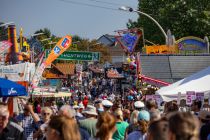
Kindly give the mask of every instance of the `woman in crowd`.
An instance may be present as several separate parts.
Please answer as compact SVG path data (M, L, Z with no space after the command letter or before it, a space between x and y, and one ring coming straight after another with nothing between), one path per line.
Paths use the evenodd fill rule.
M66 116L53 116L50 121L47 128L46 136L47 140L80 140L80 134L77 123L76 122L73 118L70 118Z
M145 110L141 110L138 115L138 118L139 130L133 132L129 134L127 138L125 139L128 140L146 140L146 132L147 132L150 120L150 116L149 112Z
M116 130L116 125L115 127L116 122L115 118L108 112L103 112L101 115L100 114L97 122L96 127L98 130L94 139L93 137L92 140L112 140L112 136L113 134Z
M33 136L34 139L37 138L37 140L41 140L45 138L44 137L45 130L49 121L50 121L50 118L52 114L52 110L48 107L43 107L41 110L41 117L40 126L38 130L38 131L35 132Z
M188 112L176 112L174 115L174 113L170 116L169 117L169 140L198 140L199 138L199 120L192 114Z
M129 124L127 122L123 121L123 113L121 109L119 108L117 109L116 109L114 113L116 120L116 127L117 129L114 134L113 137L114 140L120 140L124 139L125 132L127 127L128 127Z
M130 123L126 130L125 135L125 139L127 136L127 135L134 131L138 130L139 127L138 122L138 117L139 111L135 110L131 113L130 122Z

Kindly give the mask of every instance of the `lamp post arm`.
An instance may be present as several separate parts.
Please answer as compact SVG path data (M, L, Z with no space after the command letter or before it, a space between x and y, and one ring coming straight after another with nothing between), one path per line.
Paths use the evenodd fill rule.
M135 12L145 16L152 20L159 28L163 34L167 42L167 35L160 24L153 18L149 15L143 12L135 10L132 11Z

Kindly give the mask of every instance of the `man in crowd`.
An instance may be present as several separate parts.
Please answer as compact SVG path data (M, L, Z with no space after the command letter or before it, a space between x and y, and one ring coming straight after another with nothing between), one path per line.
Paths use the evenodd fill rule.
M15 118L18 123L18 125L19 123L21 127L22 126L24 130L24 135L26 136L27 140L33 140L33 133L34 131L37 127L40 120L39 116L35 113L34 114L33 106L29 104L26 104L24 107L24 113L20 114Z
M0 105L0 140L25 140L24 133L24 131L22 127L17 124L13 122L9 121L9 114L8 107L5 105Z
M97 118L96 120L98 113L97 115L96 108L94 106L90 105L86 106L88 107L83 111L83 114L85 114L86 119L82 120L79 121L79 124L81 128L83 128L88 131L92 138L93 137L96 135L96 128Z

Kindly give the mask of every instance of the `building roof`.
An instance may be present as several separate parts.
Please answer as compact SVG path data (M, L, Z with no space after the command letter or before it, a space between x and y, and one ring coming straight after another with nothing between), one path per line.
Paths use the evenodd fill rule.
M73 75L75 72L75 64L65 63L57 63L55 66L57 69L65 75Z

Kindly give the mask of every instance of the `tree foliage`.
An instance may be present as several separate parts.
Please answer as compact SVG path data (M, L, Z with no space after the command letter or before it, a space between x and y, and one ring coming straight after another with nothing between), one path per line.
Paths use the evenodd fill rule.
M138 10L146 13L153 17L154 19L158 21L165 31L166 33L169 28L176 39L179 39L186 36L194 36L202 38L204 38L204 36L208 36L210 39L210 4L209 0L139 0ZM127 24L128 28L141 27L143 27L145 35L145 39L149 40L157 44L163 44L165 43L165 39L159 28L152 21L146 17L139 15L139 18L135 21L129 21Z
M8 40L8 31L6 27L5 26L1 26L3 27L0 27L0 41ZM1 22L0 21L0 25L5 23Z

